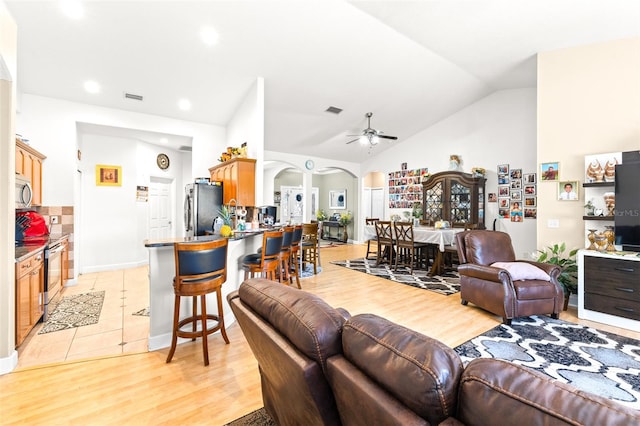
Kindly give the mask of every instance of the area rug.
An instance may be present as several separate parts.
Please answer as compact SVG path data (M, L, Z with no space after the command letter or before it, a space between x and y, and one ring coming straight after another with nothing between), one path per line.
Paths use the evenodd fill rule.
M62 297L61 300L50 315L42 328L38 334L42 334L83 326L94 324L98 322L105 295L105 291L98 291Z
M263 407L248 414L229 423L223 426L275 426L276 424Z
M505 360L537 370L559 381L570 384L582 390L608 398L635 409L640 409L640 341L576 324L541 316L532 316L513 320L511 326L502 324L462 344L454 349L466 363L475 358L496 358Z
M460 292L459 276L456 271L448 271L441 275L428 276L428 270L420 270L414 269L413 275L407 267L399 267L397 272L387 264L383 264L376 267L374 259L358 258L360 259L330 262L333 264L345 267L360 272L369 274L403 284L436 292L445 295L450 295Z

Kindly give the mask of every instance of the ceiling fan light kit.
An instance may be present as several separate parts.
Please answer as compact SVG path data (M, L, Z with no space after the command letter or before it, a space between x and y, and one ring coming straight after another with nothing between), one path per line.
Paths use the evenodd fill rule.
M372 112L368 112L365 116L368 121L367 127L363 130L361 135L348 135L357 138L349 141L348 140L347 145L357 141L364 146L369 146L370 150L374 146L378 144L380 139L398 140L397 136L392 136L384 135L382 131L371 128L370 121L372 116Z

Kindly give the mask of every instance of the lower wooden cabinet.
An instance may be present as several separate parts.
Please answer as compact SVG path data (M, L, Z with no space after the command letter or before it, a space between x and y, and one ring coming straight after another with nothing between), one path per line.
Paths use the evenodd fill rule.
M580 250L578 254L578 318L597 321L614 326L637 330L640 326L640 258L634 254L624 256L606 253L601 253L590 250Z
M44 312L44 255L41 250L28 258L16 263L16 346L20 345L42 316Z

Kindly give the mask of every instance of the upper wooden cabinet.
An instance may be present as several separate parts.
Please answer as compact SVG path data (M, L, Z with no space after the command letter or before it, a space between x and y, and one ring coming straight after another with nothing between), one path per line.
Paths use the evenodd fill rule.
M16 146L15 165L16 173L23 175L30 180L33 194L32 205L39 206L42 204L42 167L45 156L33 148L16 139Z
M478 229L485 229L484 214L485 179L481 177L475 177L470 174L454 171L446 171L437 173L429 177L423 184L423 221L431 223L441 220L449 222L452 227L464 227L466 223L477 224Z
M237 206L255 206L255 159L241 158L235 158L219 164L209 169L211 181L218 181L223 183L223 193L224 203L227 204L234 198Z

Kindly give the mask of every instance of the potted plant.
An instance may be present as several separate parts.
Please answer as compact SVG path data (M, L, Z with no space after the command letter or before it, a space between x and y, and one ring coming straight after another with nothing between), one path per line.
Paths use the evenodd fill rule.
M565 298L564 305L564 310L568 309L567 308L570 294L577 294L578 270L576 256L578 249L573 249L566 255L566 243L555 243L552 247L548 247L544 250L537 250L540 254L537 260L539 262L557 265L561 268L561 272L558 278L559 283L563 286Z
M346 243L348 239L347 226L352 220L352 214L349 210L348 212L340 214L339 223L343 226L344 230L343 237L343 242L345 242Z

